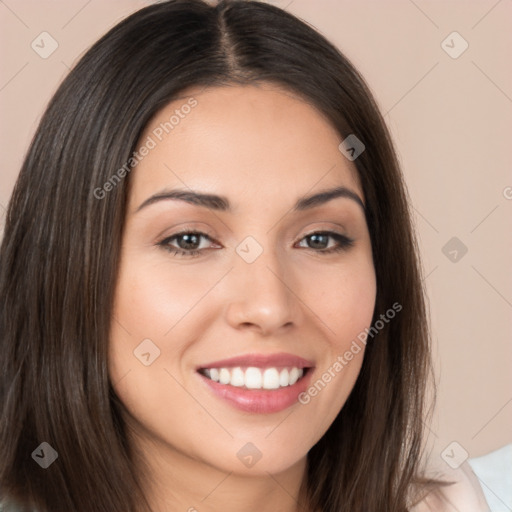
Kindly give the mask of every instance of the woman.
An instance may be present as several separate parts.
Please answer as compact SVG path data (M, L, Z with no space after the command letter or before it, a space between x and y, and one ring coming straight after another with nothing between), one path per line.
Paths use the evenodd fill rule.
M454 473L452 486L427 476L421 464L425 387L430 370L428 329L416 247L404 186L390 138L367 85L346 57L310 27L280 9L258 2L222 2L213 6L199 0L175 1L148 6L117 25L87 52L56 92L41 122L24 163L9 206L0 262L2 371L1 494L19 510L56 511L146 511L193 510L366 511L450 510L460 493L469 504L464 510L484 510L480 488Z

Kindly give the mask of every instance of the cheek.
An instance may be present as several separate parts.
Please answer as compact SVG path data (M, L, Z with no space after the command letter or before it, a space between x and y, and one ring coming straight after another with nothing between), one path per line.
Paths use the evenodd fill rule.
M351 264L342 265L334 271L330 269L317 274L315 291L310 296L311 303L315 305L315 312L324 324L326 336L326 348L308 389L299 398L299 402L316 417L321 418L321 426L315 425L316 431L311 430L311 436L317 439L326 431L342 408L354 386L361 368L365 351L365 332L371 325L376 300L376 281L372 258L353 258Z
M212 285L208 274L199 276L197 272L171 264L164 262L155 263L150 260L133 257L122 267L116 292L115 316L119 322L123 323L127 330L134 333L138 336L153 337L160 339L166 336L194 307L198 301Z
M191 266L174 264L160 255L156 258L140 257L136 251L125 254L120 269L117 285L109 347L109 370L112 382L119 396L132 413L146 411L146 418L156 418L161 412L158 404L169 402L169 396L178 397L183 394L181 387L166 370L170 371L181 379L181 364L188 349L194 342L196 332L200 335L205 319L201 299L214 286L219 277L206 267L201 273ZM150 361L148 367L143 364Z
M313 310L325 327L330 344L337 350L343 350L359 334L370 325L374 311L376 296L376 282L375 273L371 257L361 257L355 254L351 260L334 267L318 268L314 275L313 286L309 280L308 292L304 291L307 283L303 283L304 289L303 294L307 299Z
M137 405L137 401L144 401L144 393L154 397L156 387L163 389L169 386L169 375L163 375L163 369L170 361L175 360L184 349L179 338L173 336L173 328L186 313L194 299L194 293L191 286L185 287L179 281L183 279L178 272L171 284L165 276L163 268L130 254L123 259L117 282L109 347L109 370L114 386L126 405ZM151 404L153 400L146 400L147 407Z

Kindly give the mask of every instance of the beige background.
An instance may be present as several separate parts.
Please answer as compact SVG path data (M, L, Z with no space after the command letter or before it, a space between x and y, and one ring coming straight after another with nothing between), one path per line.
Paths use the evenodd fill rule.
M432 317L437 377L439 384L438 406L431 429L434 454L439 454L453 441L457 441L473 458L512 442L512 271L512 152L510 146L512 122L512 70L510 63L512 44L512 0L448 1L402 0L391 1L279 0L271 2L308 21L343 50L365 76L376 97L394 137L406 177L416 216ZM0 181L0 223L25 152L48 100L70 67L95 40L124 16L151 2L139 0L0 0L1 61L0 84L0 136L1 158ZM43 30L49 32L59 45L52 55L44 60L30 46ZM469 250L454 263L441 250L453 236L457 237ZM447 36L456 30L470 46L457 58L450 57L443 47L452 53L462 48L463 40Z

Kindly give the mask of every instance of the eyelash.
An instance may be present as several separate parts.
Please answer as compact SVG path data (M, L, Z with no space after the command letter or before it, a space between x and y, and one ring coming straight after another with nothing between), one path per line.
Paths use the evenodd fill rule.
M212 240L207 234L199 231L190 230L186 230L175 234L162 240L157 245L176 256L187 257L195 257L200 255L205 249L196 249L186 250L170 246L169 242L184 235L194 235L207 238L207 239ZM300 241L316 235L320 235L327 236L336 240L339 245L328 249L319 249L305 248L322 255L337 253L348 249L353 246L354 240L344 235L330 231L316 231L304 236Z

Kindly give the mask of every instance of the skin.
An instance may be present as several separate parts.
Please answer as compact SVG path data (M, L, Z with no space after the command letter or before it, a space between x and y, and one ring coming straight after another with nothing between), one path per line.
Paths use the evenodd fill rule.
M131 440L145 462L146 488L153 510L250 511L257 502L259 511L295 511L305 504L299 492L306 465L306 454L323 435L342 408L358 376L364 353L363 349L306 405L298 404L272 415L242 412L213 394L196 372L198 365L243 354L288 352L315 362L311 383L316 381L349 347L358 334L370 325L375 304L376 282L369 235L362 207L350 198L337 198L310 210L291 212L297 198L342 185L364 199L356 168L338 149L341 138L329 122L313 107L291 93L270 84L192 89L162 109L147 127L142 142L193 95L198 104L141 160L132 173L110 342L109 372L115 391L128 410L127 418ZM146 199L165 190L179 187L228 197L234 212L215 211L176 200L161 200L136 211ZM195 257L174 255L158 243L186 227L207 233L196 244L203 252ZM334 238L324 238L317 247L307 235L316 231L333 231L354 239L353 245L337 253L321 254L325 249L339 245ZM264 251L253 263L247 263L234 249L248 236L252 236ZM151 339L161 354L147 367L132 354L143 339ZM263 454L255 465L247 468L236 454L249 441ZM188 247L181 236L168 243L175 248Z

